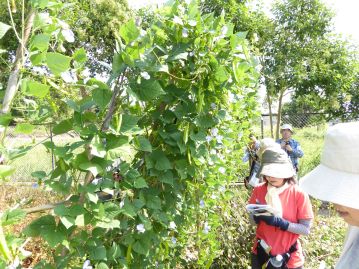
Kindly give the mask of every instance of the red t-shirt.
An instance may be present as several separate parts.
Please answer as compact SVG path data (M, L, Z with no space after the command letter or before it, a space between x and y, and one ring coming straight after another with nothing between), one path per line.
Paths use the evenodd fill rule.
M260 221L257 227L256 234L256 238L263 239L271 248L271 254L274 255L281 254L287 252L292 245L297 241L297 252L292 253L288 264L288 268L294 268L302 266L304 263L304 258L300 242L297 240L300 235L286 231L282 231L280 228L268 225L264 222ZM282 204L283 214L283 218L293 223L298 223L299 220L308 219L313 219L313 213L310 201L309 196L302 191L297 185L291 185L281 193L279 195ZM256 187L255 187L250 198L249 203L252 204L258 203L262 204L266 204L265 197L267 190L267 184L264 183ZM257 240L255 240L252 250L256 255Z

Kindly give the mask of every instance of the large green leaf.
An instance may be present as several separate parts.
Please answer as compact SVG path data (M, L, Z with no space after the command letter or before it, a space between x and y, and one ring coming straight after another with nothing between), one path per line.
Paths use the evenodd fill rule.
M136 97L137 98L142 101L149 101L154 99L161 95L165 94L161 86L157 80L153 79L145 80L147 79L142 79L140 83L135 82L135 81L130 84L130 86L131 90Z
M168 158L166 157L165 153L159 150L155 150L157 151L152 152L150 156L149 155L149 159L152 163L154 168L161 171L162 170L167 170L172 168L172 165Z
M54 126L52 132L56 135L66 133L71 130L72 130L73 126L73 124L72 120L63 120Z
M47 51L49 44L50 39L50 35L44 34L38 34L33 37L31 42L30 44L31 50L37 49L41 51L42 52Z
M128 43L135 40L139 35L140 34L140 30L137 27L134 21L135 20L131 20L122 26L119 32L121 37L125 40L126 43Z
M35 237L40 236L44 238L48 243L51 247L55 247L58 244L65 240L66 236L66 229L65 227L61 225L57 225L54 217L50 215L46 215L39 218L34 221L29 225L25 228L23 232L28 236Z
M15 170L16 169L8 165L0 165L0 177L6 177L12 174Z
M14 131L16 132L14 133L30 134L32 133L35 127L34 125L27 123L19 123L21 124L17 124Z
M11 27L11 26L8 25L1 22L0 23L0 39L2 38Z
M79 168L84 170L89 171L95 176L97 176L99 174L103 173L103 169L100 165L96 163L87 162L85 163L81 163L79 166Z
M11 121L12 121L13 117L9 114L1 114L0 117L0 126L8 126Z
M152 147L150 142L147 138L142 136L139 136L134 139L137 148L142 151L152 152Z
M69 57L59 53L47 53L47 64L52 73L56 75L60 75L63 72L67 71L70 67L70 63L72 58Z
M22 220L26 216L26 212L21 209L14 209L12 210L8 210L3 213L1 217L1 221L0 224L4 226L13 224L18 222Z
M123 115L122 116L122 123L120 129L121 132L127 132L133 130L137 125L137 123L139 119L139 117L133 115L125 114Z
M101 109L105 109L109 103L111 99L112 95L112 93L109 89L101 88L97 88L92 91L92 96L93 100Z
M86 52L84 48L79 48L81 49L76 50L74 54L73 53L73 58L77 65L77 66L74 67L78 67L77 68L82 66L86 63L87 59L87 57Z
M50 88L50 86L34 81L27 81L26 84L26 89L25 94L41 98L45 97L48 93Z
M137 188L148 188L148 186L145 179L141 177L140 177L136 179L135 178L134 187Z
M97 156L101 158L105 157L106 153L106 150L101 138L97 135L92 139L91 144L91 153L93 156Z

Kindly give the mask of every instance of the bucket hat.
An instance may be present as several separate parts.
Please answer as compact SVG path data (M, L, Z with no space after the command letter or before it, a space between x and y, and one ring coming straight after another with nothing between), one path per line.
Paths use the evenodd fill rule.
M326 134L322 153L320 165L302 178L299 183L302 189L310 195L318 199L331 202L353 208L359 209L359 122L353 122L349 123L343 123L337 124L329 128Z
M279 178L289 178L294 176L295 172L292 164L286 152L278 147L271 147L266 149L263 153L261 157L261 166L258 172L258 176L269 176Z

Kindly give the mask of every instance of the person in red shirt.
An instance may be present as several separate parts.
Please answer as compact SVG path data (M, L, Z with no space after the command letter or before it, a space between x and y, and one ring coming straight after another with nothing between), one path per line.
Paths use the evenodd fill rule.
M273 147L265 150L262 155L261 162L261 166L258 173L263 179L263 183L254 188L248 204L265 204L271 206L273 215L251 215L251 219L257 224L256 235L253 246L251 259L252 269L273 268L280 268L299 269L303 268L304 260L303 252L300 243L298 239L300 235L308 235L310 230L313 214L312 208L309 197L295 183L294 177L295 173L294 169L285 151L281 149Z

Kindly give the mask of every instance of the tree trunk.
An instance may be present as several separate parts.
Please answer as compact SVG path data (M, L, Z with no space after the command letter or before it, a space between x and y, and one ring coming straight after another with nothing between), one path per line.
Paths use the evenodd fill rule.
M267 92L267 100L269 112L270 125L271 137L274 138L273 129L273 121L272 106L272 102L271 98L269 94L269 92Z
M280 128L281 122L281 113L282 105L282 101L284 94L285 90L280 90L280 93L278 103L278 110L277 117L276 134L276 140L279 139Z
M15 95L18 88L19 81L20 71L24 64L25 60L25 49L27 45L31 32L35 15L35 11L31 10L26 20L25 28L23 37L22 42L18 47L16 53L14 65L9 77L5 94L0 112L0 114L7 114L10 110L10 106L13 100Z

